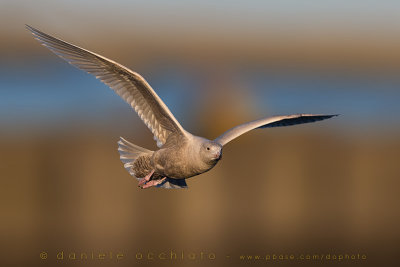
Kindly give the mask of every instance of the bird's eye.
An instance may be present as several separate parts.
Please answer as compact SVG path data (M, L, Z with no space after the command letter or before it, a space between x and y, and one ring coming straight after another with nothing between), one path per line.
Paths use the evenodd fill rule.
M209 146L208 148L207 146L207 150L210 150Z

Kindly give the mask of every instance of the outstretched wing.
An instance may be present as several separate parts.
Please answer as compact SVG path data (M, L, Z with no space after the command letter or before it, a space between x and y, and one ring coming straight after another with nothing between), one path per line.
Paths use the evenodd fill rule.
M27 29L31 31L35 38L57 55L76 67L93 75L111 88L135 110L139 116L154 135L154 137L159 147L164 144L171 133L176 133L184 135L185 131L175 118L168 108L141 75L132 71L126 67L102 56L56 38L27 25Z
M259 128L268 128L273 127L288 126L298 124L308 123L328 119L337 115L324 115L302 114L295 114L297 115L280 116L265 118L242 124L231 129L227 131L217 138L213 140L222 145L224 145L241 135L251 130Z

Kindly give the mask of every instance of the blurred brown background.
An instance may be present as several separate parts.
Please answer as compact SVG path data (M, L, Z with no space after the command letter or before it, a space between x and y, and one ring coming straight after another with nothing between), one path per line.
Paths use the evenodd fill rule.
M131 266L135 264L183 266L212 265L218 266L279 264L287 266L302 265L397 265L400 238L399 185L400 165L399 112L400 4L394 1L218 1L76 1L0 1L0 123L1 209L0 232L0 266ZM234 141L224 148L223 159L212 171L188 180L189 190L138 190L136 181L125 171L119 159L116 143L121 135L134 143L150 149L156 148L150 133L132 110L110 90L90 76L70 66L39 45L24 28L25 23L122 63L143 75L188 131L211 139L237 124L270 115L298 113L341 113L340 117L314 124L254 131ZM367 260L297 260L289 261L241 260L240 255L303 254L366 254ZM68 253L123 253L123 260L68 260ZM185 252L185 258L174 260L136 260L137 253L169 253ZM201 253L217 256L215 260L199 259ZM59 252L64 252L64 260L55 259ZM187 259L189 253L196 253L196 260ZM40 252L47 252L47 259L40 259Z

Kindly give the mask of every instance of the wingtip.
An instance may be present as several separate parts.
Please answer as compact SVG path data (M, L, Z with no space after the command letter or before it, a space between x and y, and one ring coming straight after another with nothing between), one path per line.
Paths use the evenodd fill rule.
M25 24L25 29L32 33L35 37L40 31L31 26L27 24Z
M26 29L30 31L33 31L35 29L33 27L27 24L24 24Z

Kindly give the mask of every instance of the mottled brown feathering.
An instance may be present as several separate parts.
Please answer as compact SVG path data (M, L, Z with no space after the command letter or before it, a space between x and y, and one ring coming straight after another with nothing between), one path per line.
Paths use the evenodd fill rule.
M151 172L154 168L152 161L152 156L150 155L142 155L144 156L139 156L135 161L133 165L132 169L136 178L142 178L144 177ZM154 173L151 178L151 180L154 180L163 178L163 176L157 173Z

